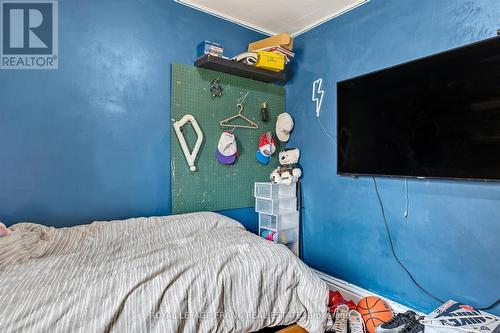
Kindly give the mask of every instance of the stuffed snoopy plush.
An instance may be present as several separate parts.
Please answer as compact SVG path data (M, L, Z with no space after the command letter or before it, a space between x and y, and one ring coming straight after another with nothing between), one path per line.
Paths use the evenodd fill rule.
M298 181L302 174L301 166L298 163L300 157L300 153L299 149L295 148L289 148L284 150L279 153L279 161L281 165L272 172L270 176L270 180L274 183L279 184L284 184L289 185Z

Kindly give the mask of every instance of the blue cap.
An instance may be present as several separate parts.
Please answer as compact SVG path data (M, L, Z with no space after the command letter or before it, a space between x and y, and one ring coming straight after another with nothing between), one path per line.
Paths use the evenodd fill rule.
M264 165L267 165L269 162L271 158L270 156L267 156L262 153L259 148L256 153L256 158L258 162Z

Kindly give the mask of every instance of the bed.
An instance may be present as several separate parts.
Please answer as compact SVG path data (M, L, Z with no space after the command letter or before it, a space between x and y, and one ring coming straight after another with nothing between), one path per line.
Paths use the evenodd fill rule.
M252 332L267 327L297 323L310 332L323 332L326 319L327 286L283 245L277 245L247 231L240 223L218 214L205 212L165 217L138 218L121 221L100 222L68 228L53 228L31 223L19 223L11 227L12 235L0 237L0 332Z

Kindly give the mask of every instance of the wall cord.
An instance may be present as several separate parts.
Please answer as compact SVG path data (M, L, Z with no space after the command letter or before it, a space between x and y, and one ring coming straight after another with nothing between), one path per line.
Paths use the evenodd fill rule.
M405 178L405 207L404 216L406 220L408 218L409 210L409 193L408 184L408 180L409 179Z
M385 211L384 205L380 195L377 182L375 177L372 177L378 201L381 211L386 230L390 245L391 251L393 256L397 262L403 269L407 274L415 285L426 294L433 299L441 303L445 303L444 301L434 295L418 283L414 277L411 273L401 261L397 255L395 249L392 238ZM494 303L487 307L479 308L479 310L486 311L494 308L500 303L500 299L497 299Z
M317 119L320 126L326 136L336 145L337 145L337 143L332 136L328 133L326 129L321 122L320 118L319 117L318 115Z

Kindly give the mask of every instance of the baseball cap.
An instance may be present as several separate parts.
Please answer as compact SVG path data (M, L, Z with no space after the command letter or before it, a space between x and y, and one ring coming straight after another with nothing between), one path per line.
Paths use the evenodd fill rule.
M294 123L292 118L289 114L285 112L278 115L277 121L276 124L276 134L279 140L283 142L284 142L288 141L290 137L290 133L294 127Z
M218 145L215 152L216 157L217 161L223 164L228 165L233 164L236 160L238 156L237 146L235 137L233 133L225 131L221 134Z
M260 139L258 148L259 148L256 153L256 158L258 162L265 165L268 164L271 158L271 155L275 153L276 149L276 142L274 138L272 136L271 132L267 132L262 134Z
M257 150L256 154L256 158L259 163L266 165L268 164L271 158L270 156L267 156L261 153L260 150Z
M259 142L259 149L262 154L268 156L270 156L274 154L276 150L276 142L274 138L271 133L272 132L267 132L262 134L260 139Z
M227 156L231 156L237 153L237 147L235 138L234 134L231 133L227 131L226 131L221 134L218 144L217 149L222 155Z

